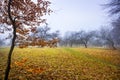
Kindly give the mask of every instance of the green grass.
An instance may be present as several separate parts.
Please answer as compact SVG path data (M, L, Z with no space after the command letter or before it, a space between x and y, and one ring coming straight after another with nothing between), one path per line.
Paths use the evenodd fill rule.
M120 80L120 53L118 50L114 50L96 49L75 48L26 48L22 49L16 48L15 49L12 56L12 61L11 70L9 78L11 80L18 80L16 79L23 80ZM8 51L10 49L6 48L0 48L0 80L2 80L4 76L4 74L6 63Z
M78 57L84 58L82 59L85 60L92 62L90 61L96 62L100 64L102 64L107 65L113 67L120 68L120 64L115 64L109 61L105 60L101 58L101 59L94 56L95 55L90 55L89 53L85 52L78 51L74 49L69 48L65 48L65 50L69 51L69 52ZM101 55L102 55L102 54L101 53ZM119 55L118 54L118 56L119 56Z

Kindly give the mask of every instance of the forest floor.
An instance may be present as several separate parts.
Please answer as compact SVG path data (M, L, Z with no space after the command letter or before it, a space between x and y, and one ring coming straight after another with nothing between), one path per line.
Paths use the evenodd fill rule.
M25 48L21 49L19 48L15 48L12 56L12 60L11 69L9 77L9 80L120 80L120 51L118 50L113 50L97 48L87 48L89 49L81 48ZM9 49L7 48L0 48L0 80L3 80L4 76L4 73L6 66L7 57Z

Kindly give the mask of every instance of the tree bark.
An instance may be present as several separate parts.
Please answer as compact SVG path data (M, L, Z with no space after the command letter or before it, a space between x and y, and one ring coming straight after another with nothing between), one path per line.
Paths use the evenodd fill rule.
M114 44L114 42L112 42L112 45L111 45L114 51L115 49L116 51L116 48Z
M11 45L10 50L8 54L7 62L7 66L6 67L4 80L8 80L9 73L11 68L11 57L14 49L16 36L16 32L15 19L13 20L11 15L11 11L10 7L12 0L9 0L8 5L8 15L13 27L13 36Z
M116 49L115 44L113 40L111 39L107 39L110 43L110 45L114 51L115 49L116 51L117 47Z
M85 44L85 48L87 48L87 44L85 42L84 46Z
M9 73L11 68L10 66L11 64L11 57L14 49L15 43L14 45L16 37L16 33L17 32L13 31L13 37L12 42L8 56L7 64L5 72L5 76L4 80L8 80Z
M85 47L86 49L87 47L87 42L83 42L83 43Z

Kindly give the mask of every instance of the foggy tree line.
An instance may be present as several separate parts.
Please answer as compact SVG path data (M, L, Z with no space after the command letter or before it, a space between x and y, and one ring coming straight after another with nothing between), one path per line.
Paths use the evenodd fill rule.
M109 9L108 10L108 14L109 13L111 17L112 15L112 19L110 25L111 23L111 27L110 27L107 29L103 28L97 31L85 32L86 31L70 32L66 33L62 40L61 45L64 46L72 46L70 47L74 46L83 45L87 48L88 44L94 46L106 46L110 47L114 49L116 49L116 47L120 47L120 0L110 0L106 5L105 3L105 8ZM91 34L91 32L93 33L95 34ZM106 27L105 25L104 27Z
M81 46L86 48L91 47L100 47L107 48L116 49L120 47L119 41L117 35L116 37L114 31L113 33L113 28L109 28L111 27L104 26L97 30L93 31L83 31L85 30L77 31L70 31L65 33L63 37L60 36L60 31L57 31L51 32L51 28L47 25L43 27L39 27L35 30L37 31L28 35L28 36L33 39L37 38L40 39L47 41L54 39L56 39L56 38L60 40L59 45L59 46L64 47L62 46L67 47L81 47ZM2 39L0 39L0 45L4 45L4 43ZM24 42L28 40L23 40ZM20 38L16 39L16 42L18 39Z
M70 47L83 45L87 48L88 47L88 43L89 41L93 36L94 35L92 31L90 32L81 31L75 32L76 31L72 32L66 32L66 33L62 39L60 45L63 46L70 46Z
M101 29L94 31L82 31L84 30L71 32L66 32L63 38L61 39L60 46L69 47L77 47L84 46L85 48L90 47L99 47L110 48L115 49L119 47L120 47L120 45L118 41L118 38L115 38L114 33L113 31L112 33L112 29L107 28L103 28L103 26Z

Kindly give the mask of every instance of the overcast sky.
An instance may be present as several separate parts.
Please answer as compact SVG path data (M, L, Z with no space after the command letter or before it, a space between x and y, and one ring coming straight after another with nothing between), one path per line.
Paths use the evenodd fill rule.
M50 16L47 16L47 21L48 25L51 29L51 31L54 31L59 30L62 36L65 32L69 31L73 31L86 30L86 31L90 30L94 30L98 29L102 26L108 24L110 20L108 17L108 13L107 12L103 7L102 5L108 2L106 1L108 0L49 0L52 2L51 6L50 6L53 11ZM35 1L37 0L33 0Z
M106 1L108 0L49 0L52 2L51 7L54 12L52 13L51 14L51 15L47 17L47 21L49 25L49 28L50 26L52 31L59 30L60 30L61 34L63 34L67 31L72 31L87 30L87 31L90 30L95 30L99 28L100 28L100 26L108 24L109 21L107 12L108 11L104 10L102 5L108 2Z

